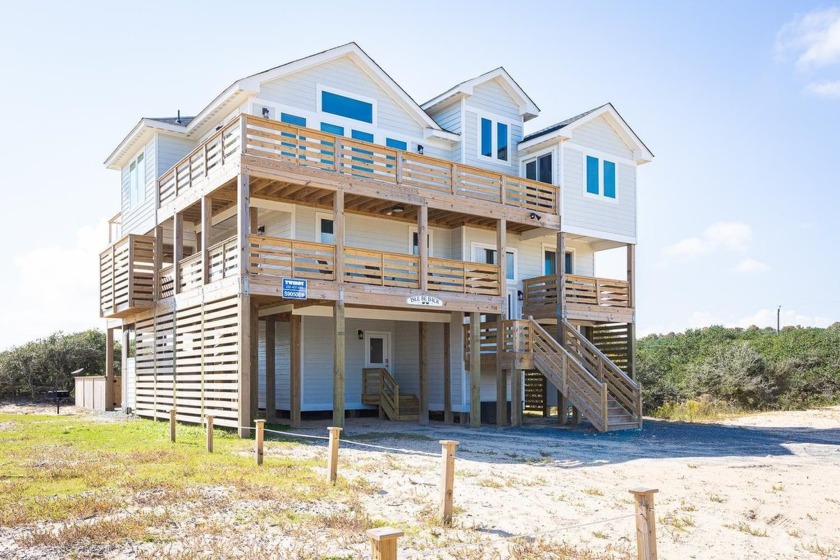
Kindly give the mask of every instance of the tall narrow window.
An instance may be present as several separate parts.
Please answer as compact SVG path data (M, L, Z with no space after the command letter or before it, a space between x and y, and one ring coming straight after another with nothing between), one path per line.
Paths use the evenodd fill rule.
M137 157L129 166L129 207L134 206L145 201L145 191L146 177L144 153L140 153Z
M508 161L508 125L501 123L497 123L497 159Z
M599 170L598 159L591 156L586 156L586 192L591 194L600 195L599 174Z
M478 153L480 157L507 162L510 158L510 128L508 124L496 121L490 118L484 117L479 118L479 140Z
M331 244L335 244L334 223L332 219L321 218L319 221L319 233L318 240L320 243Z

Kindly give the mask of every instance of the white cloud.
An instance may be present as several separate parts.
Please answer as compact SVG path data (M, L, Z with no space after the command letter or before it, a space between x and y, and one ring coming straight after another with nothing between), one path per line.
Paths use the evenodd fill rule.
M107 244L107 222L103 221L95 229L87 225L78 231L71 247L57 245L38 248L14 258L14 270L18 276L18 286L7 294L2 304L3 314L0 320L0 349L47 335L58 330L71 331L103 326L98 314L98 256Z
M776 48L778 53L782 55L792 52L798 53L796 64L799 69L820 68L840 62L840 8L833 8L814 11L799 15L782 27L777 36Z
M719 250L742 252L748 249L752 236L752 230L749 225L739 222L717 222L706 228L700 236L685 238L665 248L664 255L669 258L676 260L692 260Z
M772 268L768 265L755 259L749 258L744 258L739 264L735 266L733 270L740 273L757 273L769 271Z
M809 83L806 87L806 91L817 96L833 99L840 99L840 81L830 81L828 82L815 82Z

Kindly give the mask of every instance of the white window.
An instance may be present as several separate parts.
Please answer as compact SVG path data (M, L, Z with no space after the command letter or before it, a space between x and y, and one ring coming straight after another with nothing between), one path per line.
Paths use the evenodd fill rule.
M135 160L130 163L129 168L129 175L130 179L129 190L129 207L132 207L145 201L146 174L144 153L141 152Z
M478 116L479 133L478 152L479 158L508 162L510 161L510 127L507 123L501 122L490 117L484 116Z
M419 244L418 242L419 236L417 227L409 227L409 247L412 255L419 255ZM433 232L431 229L427 229L427 241L428 255L432 256L433 240Z
M316 215L316 241L321 243L330 244L335 244L334 223L332 217L328 217L328 215L320 213Z
M553 154L550 152L529 160L526 160L524 164L524 176L527 178L549 184L553 184Z

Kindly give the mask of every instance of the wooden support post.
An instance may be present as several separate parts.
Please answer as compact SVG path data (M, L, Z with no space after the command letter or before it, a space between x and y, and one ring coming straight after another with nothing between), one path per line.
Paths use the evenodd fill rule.
M239 247L239 265L240 295L238 304L239 318L238 364L239 368L238 415L239 436L243 438L248 437L253 419L251 397L252 393L251 388L252 373L251 362L252 351L251 346L251 318L252 308L248 288L248 267L250 260L250 197L249 176L245 174L239 174L237 184L237 239Z
M336 282L344 283L345 257L345 222L344 199L344 191L339 189L334 193L333 204L333 230L335 242L335 253L334 270Z
M481 332L480 323L480 314L477 312L472 312L470 316L470 422L471 427L480 427L481 423L481 366L480 343Z
M425 293L428 288L428 263L429 255L428 232L428 207L425 202L418 207L418 213L417 217L418 221L418 244L419 266L419 286L421 291Z
M256 426L256 446L255 450L256 458L256 463L258 466L263 464L264 450L264 428L265 420L259 419L254 421Z
M524 371L517 369L513 369L511 377L511 425L517 427L521 426L523 414L522 407L522 395Z
M454 479L455 449L459 442L450 440L441 440L440 442L442 449L442 464L441 501L440 512L441 522L445 525L451 524L453 507L452 502L454 490Z
M153 268L153 293L155 302L162 299L162 290L160 273L163 266L163 229L161 226L157 226L154 230Z
M332 484L336 484L337 476L338 460L340 435L342 428L340 427L328 427L329 435L328 462L328 482Z
M565 277L566 273L565 268L565 235L562 231L558 231L556 236L555 271L556 275L557 299L555 309L555 314L557 321L557 329L555 337L562 347L566 346L564 326L564 321L566 318L566 294Z
M629 491L635 496L636 528L638 560L657 560L657 548L655 523L654 494L658 492L658 489L645 488L638 488Z
M106 411L110 411L114 410L114 385L115 381L114 368L114 329L108 328L106 329L105 384L104 406ZM123 373L124 377L127 374Z
M454 420L452 409L452 395L451 372L451 323L444 323L443 328L443 350L444 358L443 371L444 381L443 385L444 397L444 422L452 424Z
M578 426L580 424L581 420L581 416L579 411L578 408L573 406L572 409L572 423L574 426Z
M382 528L371 529L367 531L371 546L371 555L373 560L397 560L397 539L405 534L401 531L390 527L380 527Z
M206 429L206 446L207 452L212 453L214 446L214 418L212 415L208 415L205 417Z
M173 289L175 294L180 293L181 276L179 268L179 262L183 259L184 249L183 213L175 212L173 219L173 272L174 284Z
M419 414L418 422L422 425L429 425L429 386L428 371L429 353L428 334L429 324L425 322L420 322L419 325L419 392Z
M300 426L301 420L301 380L302 362L301 343L302 339L301 322L301 316L292 314L290 318L290 409L290 421L292 426L296 427Z
M276 373L275 356L276 332L274 316L268 316L265 320L265 417L267 421L274 421L276 417L276 381L275 377Z
M174 443L176 440L176 427L177 423L176 416L176 410L173 406L169 413L170 433L170 441Z
M210 275L209 249L211 240L212 218L212 198L204 196L201 200L201 238L202 264L202 283L206 285L209 281Z
M122 384L121 393L121 409L126 413L128 409L127 401L128 389L128 364L130 340L129 328L123 327L121 338L121 380Z
M251 409L250 414L252 419L257 417L258 406L259 402L259 377L258 373L259 361L259 316L257 303L251 298L250 325L250 348L250 407Z
M345 413L345 308L343 300L339 300L334 303L334 358L333 381L333 424L340 427L344 427Z
M568 420L568 403L565 396L561 391L557 391L558 411L558 423L562 425L567 424Z
M499 268L499 293L502 299L501 312L498 317L497 324L496 372L496 426L507 426L507 380L506 371L503 367L502 360L504 349L504 321L511 315L507 305L507 275L506 240L507 236L505 219L499 219L496 225L496 239L497 261ZM502 200L504 200L505 185L502 186Z
M633 311L633 320L627 324L628 368L627 374L635 380L636 337L635 318L636 315L635 310L636 305L635 300L635 245L629 243L626 248L627 258L627 275L626 279L628 283L628 305Z

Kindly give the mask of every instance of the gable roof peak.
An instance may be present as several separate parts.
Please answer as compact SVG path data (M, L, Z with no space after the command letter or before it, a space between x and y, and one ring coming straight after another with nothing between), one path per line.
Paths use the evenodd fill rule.
M498 67L473 78L462 82L424 103L420 106L427 112L432 111L437 107L448 102L458 96L468 96L472 95L475 87L487 82L497 80L519 106L521 116L526 121L538 116L540 109L502 65Z

